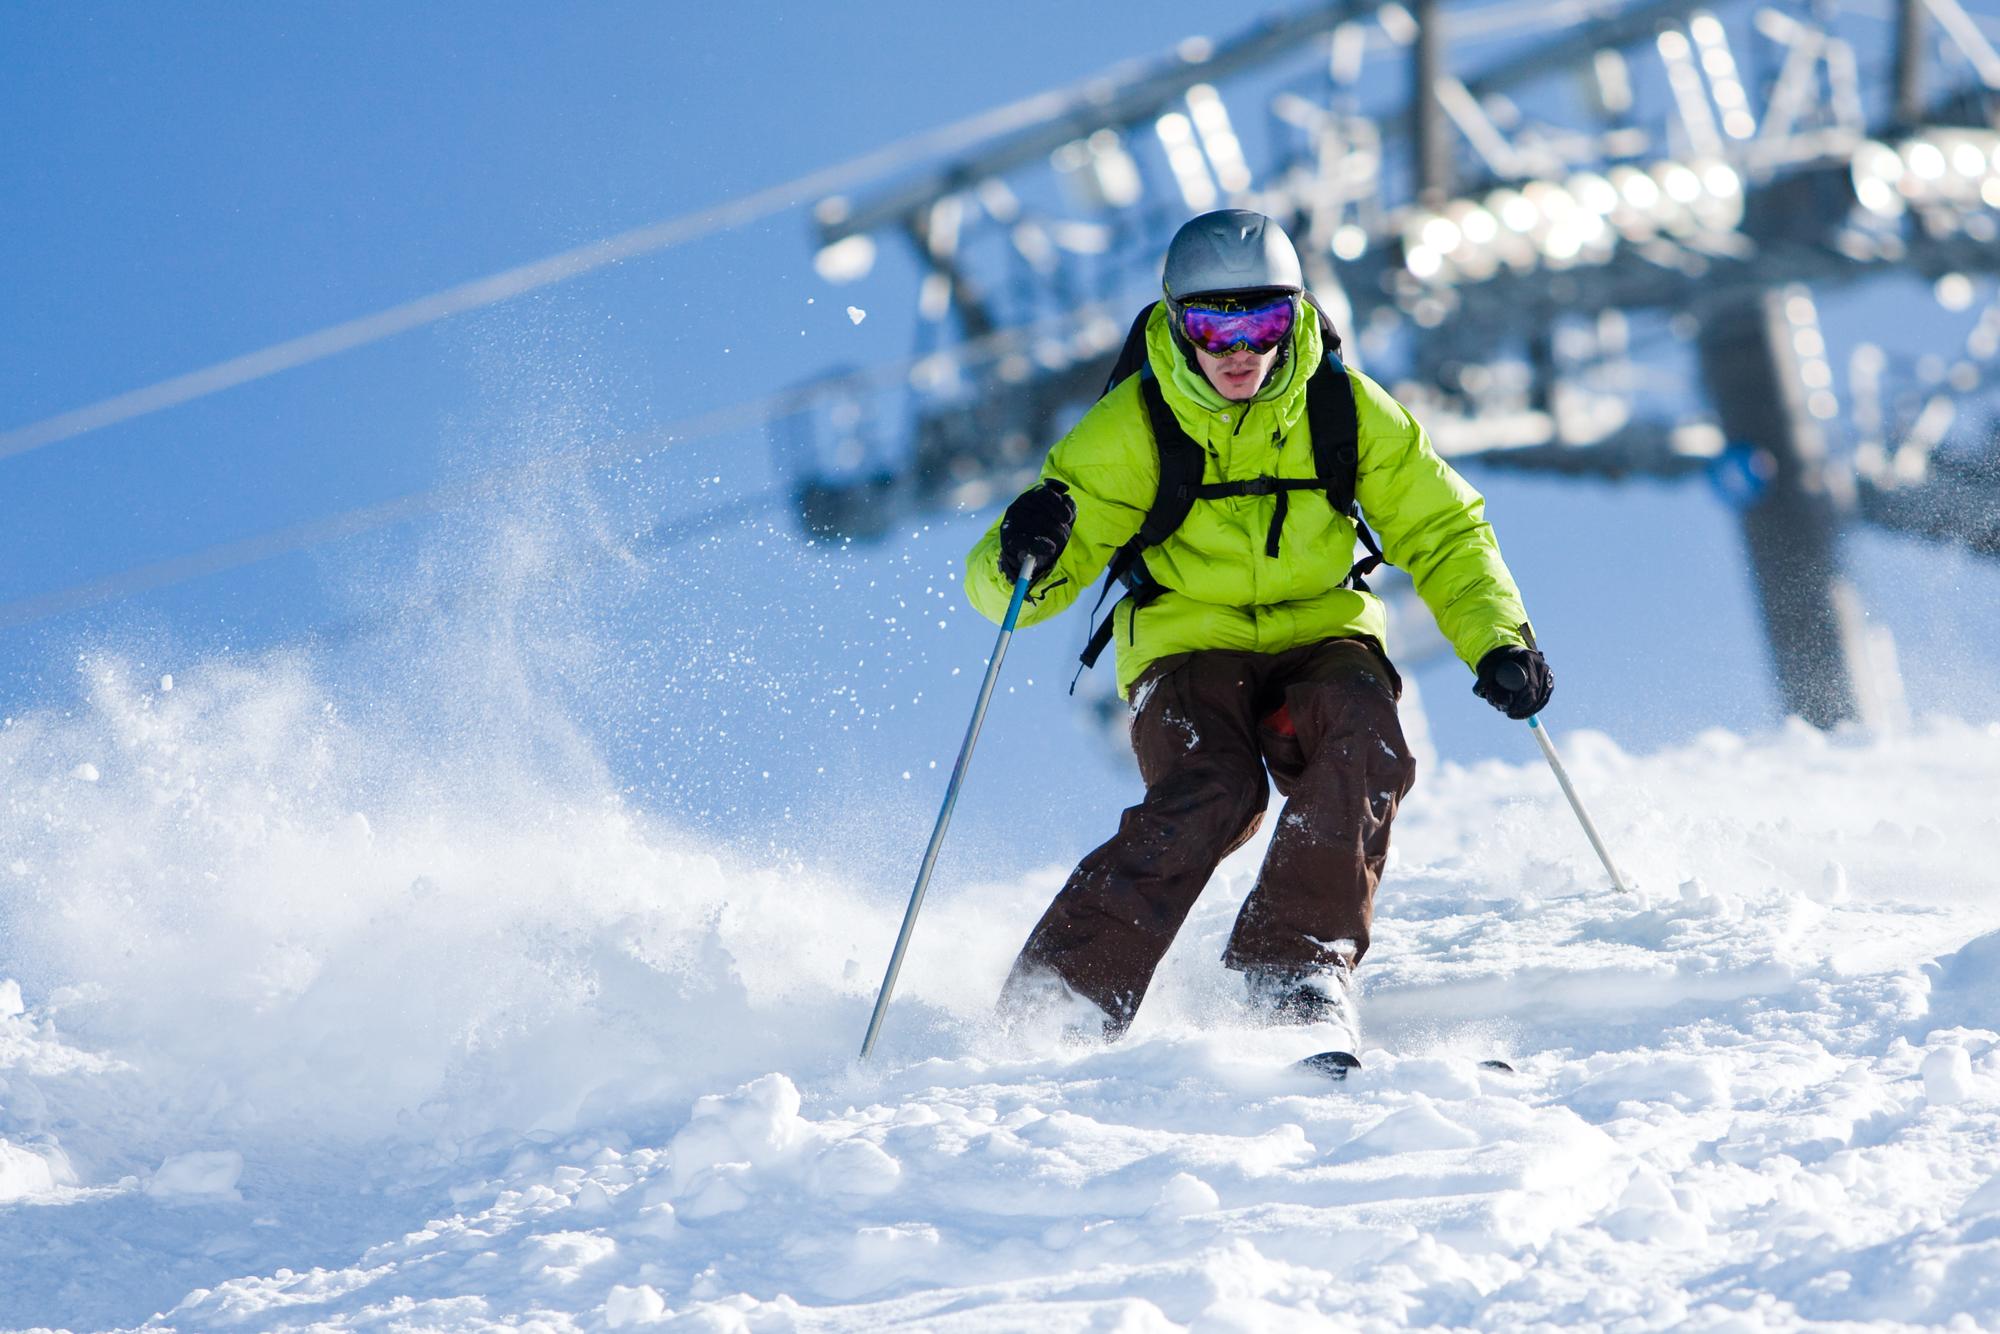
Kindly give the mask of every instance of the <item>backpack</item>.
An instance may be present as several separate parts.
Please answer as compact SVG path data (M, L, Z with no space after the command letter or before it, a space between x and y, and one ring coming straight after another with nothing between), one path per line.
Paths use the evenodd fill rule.
M1291 490L1324 490L1335 512L1351 519L1368 554L1352 567L1341 586L1367 591L1365 578L1383 563L1382 553L1355 502L1358 463L1358 423L1351 382L1339 356L1341 341L1324 313L1312 307L1320 322L1326 356L1307 382L1307 410L1316 475L1312 479L1264 477L1231 482L1203 483L1205 452L1184 430L1165 401L1147 354L1145 330L1157 302L1139 311L1100 398L1137 373L1141 396L1159 455L1160 477L1155 499L1136 535L1112 556L1092 617L1095 621L1114 585L1122 584L1135 614L1168 590L1148 572L1142 553L1166 540L1184 523L1196 501L1275 493L1277 501L1266 545L1267 556L1277 556ZM1093 628L1077 673L1093 667L1114 634L1116 607Z

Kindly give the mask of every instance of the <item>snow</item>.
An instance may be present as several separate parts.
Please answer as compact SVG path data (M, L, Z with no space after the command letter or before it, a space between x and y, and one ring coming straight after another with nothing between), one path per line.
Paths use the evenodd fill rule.
M242 1198L235 1188L243 1170L243 1155L234 1151L210 1151L179 1154L164 1160L145 1188L146 1194L156 1199L166 1200L211 1197L238 1201Z
M1936 1105L1950 1105L1965 1101L1974 1094L1974 1080L1970 1056L1964 1047L1954 1043L1948 1043L1930 1051L1922 1061L1921 1072L1927 1099Z
M65 1163L58 1157L46 1156L0 1138L0 1203L47 1197L55 1193L58 1185L67 1183L72 1179Z
M1932 719L1905 736L1715 733L1645 756L1587 732L1555 737L1610 846L1641 889L1614 893L1538 755L1426 773L1404 808L1362 979L1364 1066L1339 1085L1290 1069L1313 1035L1254 1027L1216 959L1262 846L1232 856L1191 918L1127 1040L1107 1049L1041 1045L997 1033L989 1009L1013 951L1067 868L980 884L946 853L872 1063L854 1059L908 885L847 883L796 863L761 863L648 816L583 759L414 737L389 718L350 719L303 659L184 665L170 694L115 664L96 664L84 708L19 716L0 736L9 796L0 817L0 993L0 1325L83 1329L1266 1330L1342 1328L1785 1329L1843 1322L1978 1329L2000 1323L2000 906L1991 895L2000 728Z

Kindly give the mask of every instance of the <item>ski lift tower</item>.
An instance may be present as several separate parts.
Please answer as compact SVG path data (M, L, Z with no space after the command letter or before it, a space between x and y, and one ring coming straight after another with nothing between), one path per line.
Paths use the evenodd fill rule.
M920 264L918 344L900 394L907 448L845 475L808 442L797 450L799 485L817 531L864 532L889 511L983 505L1023 484L1056 434L1096 397L1131 311L1154 293L1163 242L1188 214L1234 203L1278 216L1301 244L1310 283L1363 364L1413 407L1454 462L1625 482L1707 473L1733 502L1784 708L1823 728L1869 714L1898 692L1842 565L1843 536L1856 522L2000 553L2000 455L1990 417L2000 370L2000 304L1990 304L1955 351L1917 345L1917 330L1854 349L1841 385L1820 319L1821 303L1867 284L1921 278L1949 313L1963 314L2000 267L2000 24L1951 0L1823 0L1791 4L1570 0L1534 6L1338 1L1269 20L1220 45L1192 40L1145 72L1080 85L1040 122L862 197L823 200L817 214L820 273L833 280L866 273L880 236L901 237ZM1647 340L1688 349L1687 383L1647 393L1669 370ZM1223 93L1261 110L1262 136L1237 126Z

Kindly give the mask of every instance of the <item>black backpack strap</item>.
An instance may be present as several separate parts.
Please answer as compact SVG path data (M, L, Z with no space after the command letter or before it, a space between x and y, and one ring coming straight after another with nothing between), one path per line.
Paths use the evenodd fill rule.
M1115 606L1112 614L1096 622L1084 649L1079 658L1080 665L1072 680L1069 693L1073 695L1078 681L1084 671L1094 668L1103 651L1109 644L1114 634ZM1108 579L1091 614L1094 620L1097 616L1112 584Z
M1094 622L1114 585L1122 584L1128 591L1113 607L1112 613L1096 623L1079 660L1081 665L1072 682L1071 694L1083 671L1093 667L1114 636L1116 607L1130 601L1134 615L1169 590L1153 577L1133 544L1129 543L1114 558L1091 615Z
M1343 363L1330 353L1307 385L1307 411L1316 473L1336 513L1351 515L1354 508L1358 469L1358 419L1352 386Z
M1273 558L1279 556L1281 534L1288 511L1288 494L1295 490L1322 490L1323 482L1316 478L1280 478L1266 475L1251 479L1201 485L1195 489L1195 498L1212 500L1248 496L1275 495L1277 499L1267 537L1266 555Z
M1323 343L1323 354L1338 361L1343 351L1343 344L1339 334L1315 297L1307 294L1308 300L1318 317Z
M1350 518L1368 555L1354 564L1344 582L1348 587L1366 591L1365 577L1384 563L1383 553L1356 506L1356 492L1358 480L1358 411L1348 373L1336 352L1330 351L1321 367L1307 383L1307 410L1316 471L1334 510ZM1337 348L1337 336L1329 345Z
M1145 566L1141 553L1167 539L1182 525L1204 488L1205 453L1175 418L1149 363L1144 360L1144 328L1151 311L1150 305L1134 322L1120 366L1136 345L1141 361L1134 372L1140 377L1140 394L1159 460L1160 474L1154 500L1137 533L1112 558L1091 618L1096 621L1113 586L1124 585L1135 613L1166 591ZM1116 606L1111 615L1096 623L1080 660L1083 670L1092 667L1113 638ZM1112 387L1126 379L1114 367Z
M1205 471L1205 454L1201 446L1190 437L1174 415L1149 364L1139 371L1141 395L1159 458L1160 478L1154 501L1133 540L1142 549L1160 544L1181 527L1203 489L1202 481Z
M1146 328L1157 302L1144 307L1134 319L1100 396L1107 395L1127 378L1148 367L1148 355L1146 341Z

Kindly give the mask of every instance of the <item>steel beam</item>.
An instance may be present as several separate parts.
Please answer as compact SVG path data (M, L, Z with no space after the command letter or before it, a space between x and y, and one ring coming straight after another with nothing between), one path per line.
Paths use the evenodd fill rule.
M1923 123L1925 110L1923 73L1926 62L1925 41L1928 34L1928 12L1925 0L1897 0L1892 95L1892 123L1896 130L1907 130Z
M1622 10L1603 19L1581 25L1559 39L1537 45L1491 67L1465 82L1467 89L1476 99L1507 91L1534 80L1561 73L1571 67L1593 58L1600 49L1620 47L1655 37L1662 28L1676 24L1698 9L1713 6L1717 0L1655 0Z
M1416 200L1425 207L1440 208L1450 198L1453 186L1452 151L1449 122L1440 93L1441 81L1446 78L1444 30L1439 0L1416 0L1417 34L1413 53L1410 110L1415 161L1413 174Z
M1701 369L1727 441L1754 450L1766 475L1764 492L1741 512L1749 567L1784 708L1825 729L1858 717L1854 666L1841 631L1837 602L1840 596L1839 521L1824 475L1825 439L1805 407L1787 302L1797 298L1778 288L1723 297L1704 313L1698 345Z
M1161 113L1196 84L1216 81L1294 52L1305 42L1328 33L1339 24L1368 16L1376 6L1364 0L1339 0L1314 6L1303 13L1264 22L1200 61L1179 61L1123 82L1092 81L1070 95L1067 106L1043 123L856 205L843 217L820 227L821 245L895 224L942 195L1044 158L1063 145L1105 127L1123 128Z

